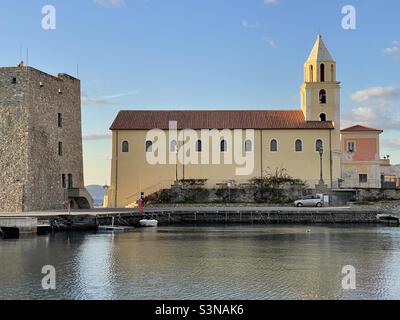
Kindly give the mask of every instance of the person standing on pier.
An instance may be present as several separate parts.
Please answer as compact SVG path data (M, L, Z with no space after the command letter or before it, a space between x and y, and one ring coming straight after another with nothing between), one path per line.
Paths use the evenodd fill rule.
M139 200L137 201L140 214L144 215L145 213L145 206L144 193L141 193L141 196Z

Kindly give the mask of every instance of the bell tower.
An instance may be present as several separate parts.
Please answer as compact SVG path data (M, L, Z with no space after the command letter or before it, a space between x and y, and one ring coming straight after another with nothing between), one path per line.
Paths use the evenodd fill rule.
M334 181L340 178L340 84L337 80L336 75L336 63L329 52L324 43L320 34L319 34L312 50L304 66L304 82L301 88L301 105L306 121L328 121L333 122L334 128L331 133L331 148L333 167L332 177Z
M301 88L301 104L303 112L307 121L330 121L334 122L335 128L340 129L340 83L336 78L336 63L327 49L320 34L318 36L310 55L304 66L304 82Z

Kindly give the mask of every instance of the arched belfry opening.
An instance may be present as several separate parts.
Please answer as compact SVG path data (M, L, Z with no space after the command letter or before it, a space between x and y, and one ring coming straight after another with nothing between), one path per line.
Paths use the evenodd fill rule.
M319 103L322 104L326 104L327 102L327 95L326 90L322 89L321 91L320 89L319 96Z
M321 82L325 82L325 64L322 63L320 66L320 80Z

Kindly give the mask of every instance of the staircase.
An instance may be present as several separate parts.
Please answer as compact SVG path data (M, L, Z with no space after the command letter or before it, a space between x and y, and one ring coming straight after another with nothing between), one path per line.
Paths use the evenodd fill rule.
M156 184L151 186L144 189L140 192L138 192L126 198L129 202L129 204L125 207L128 208L136 208L137 206L137 201L140 197L142 192L144 192L145 196L147 196L164 189L169 189L175 184L175 180L162 180Z

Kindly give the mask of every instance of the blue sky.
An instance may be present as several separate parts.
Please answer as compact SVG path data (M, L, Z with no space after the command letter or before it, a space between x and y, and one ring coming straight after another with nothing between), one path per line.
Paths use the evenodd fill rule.
M63 72L76 76L79 63L79 76L82 82L82 111L84 142L84 159L86 184L110 182L111 142L108 129L120 109L287 109L300 108L299 89L303 79L303 66L319 31L338 65L338 78L342 83L342 126L359 123L385 129L381 143L382 155L390 154L394 163L400 163L400 22L398 18L400 4L398 0L367 1L269 0L67 0L15 0L2 2L0 13L0 35L3 45L0 51L0 66L16 65L29 47L29 65L52 74ZM357 17L356 31L342 29L342 7L348 4L355 6ZM42 7L49 4L56 8L56 30L45 30L41 27Z

